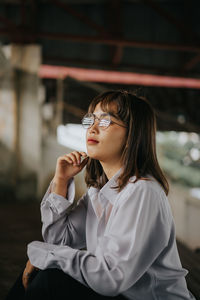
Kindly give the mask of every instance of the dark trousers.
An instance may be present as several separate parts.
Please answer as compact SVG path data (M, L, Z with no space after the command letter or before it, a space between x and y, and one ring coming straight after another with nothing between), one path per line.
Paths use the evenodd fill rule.
M121 295L113 297L104 296L97 293L90 288L84 285L62 271L58 269L48 269L41 271L34 271L30 279L28 287L25 292L25 290L22 284L22 273L18 278L13 286L10 290L6 298L6 300L40 300L65 300L81 298L92 299L96 300L101 299L117 299L119 300L126 299Z

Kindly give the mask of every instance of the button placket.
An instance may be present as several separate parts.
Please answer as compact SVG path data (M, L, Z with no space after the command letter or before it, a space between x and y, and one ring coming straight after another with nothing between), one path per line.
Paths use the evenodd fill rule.
M102 212L102 214L99 220L99 223L97 229L97 237L98 237L102 236L105 230L105 210L106 212L105 207Z
M97 236L99 237L103 235L105 231L106 225L106 217L107 211L108 201L101 192L100 194L99 192L97 203L98 201L98 204L101 208L101 214L99 219L99 223L97 227Z

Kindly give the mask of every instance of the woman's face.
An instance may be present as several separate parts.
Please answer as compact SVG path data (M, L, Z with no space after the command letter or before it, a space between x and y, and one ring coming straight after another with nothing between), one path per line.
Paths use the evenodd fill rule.
M87 150L88 156L101 162L108 163L119 163L124 147L126 143L126 136L127 128L120 126L116 124L112 123L106 129L102 129L102 128L98 126L98 120L96 119L92 127L87 130L86 139ZM100 103L98 103L95 108L93 113L98 117L105 112L101 108ZM119 124L124 125L122 121L112 116L111 115L111 120ZM117 108L115 102L110 105L111 112L116 112Z

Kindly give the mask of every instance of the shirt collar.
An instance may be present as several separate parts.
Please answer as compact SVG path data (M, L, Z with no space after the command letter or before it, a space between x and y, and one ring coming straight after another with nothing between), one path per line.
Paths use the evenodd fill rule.
M120 168L110 180L99 190L98 188L90 187L90 190L89 188L88 193L92 201L92 202L96 199L98 198L101 203L102 207L104 207L106 206L108 201L113 205L117 195L118 195L118 192L116 188L112 188L117 186L117 180L121 172L122 168Z
M117 195L118 195L118 190L115 188L118 184L117 179L118 181L118 177L119 177L122 170L122 168L120 168L108 182L101 188L100 192L104 197L106 199L113 205Z

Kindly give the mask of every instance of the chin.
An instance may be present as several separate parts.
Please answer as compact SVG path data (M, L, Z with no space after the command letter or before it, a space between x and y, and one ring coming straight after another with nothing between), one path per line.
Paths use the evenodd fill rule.
M99 155L97 155L99 154L94 151L89 151L91 150L87 149L87 153L89 157L96 160L100 160L101 156Z
M98 155L92 154L91 155L88 151L88 156L93 159L98 160L100 160L100 157Z

